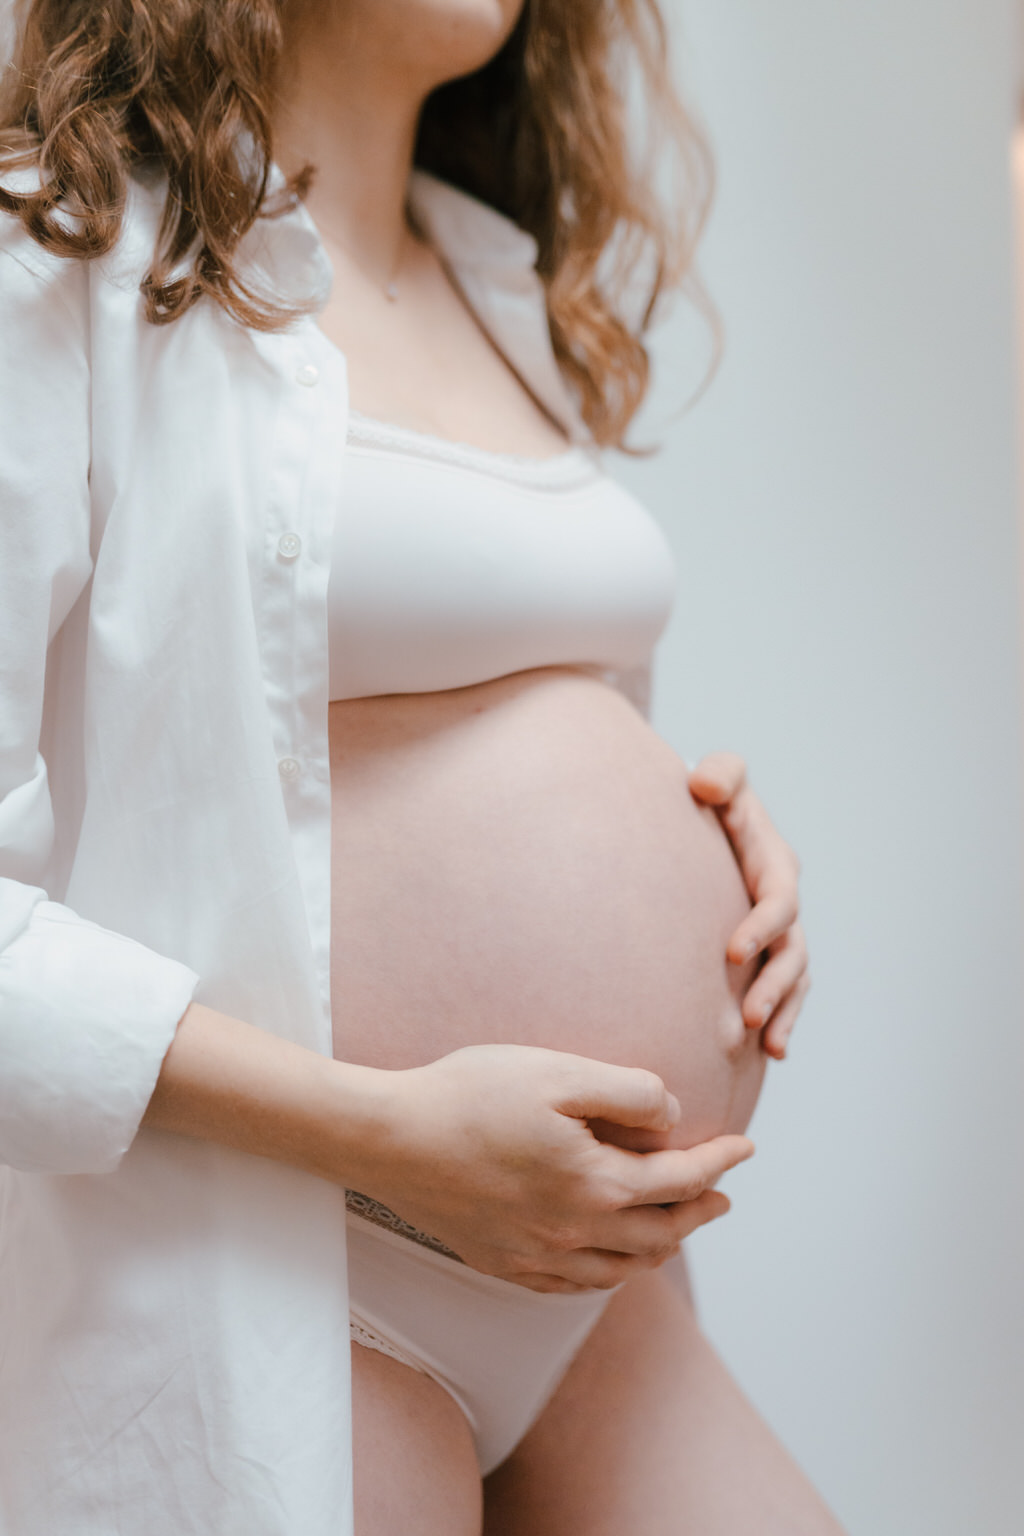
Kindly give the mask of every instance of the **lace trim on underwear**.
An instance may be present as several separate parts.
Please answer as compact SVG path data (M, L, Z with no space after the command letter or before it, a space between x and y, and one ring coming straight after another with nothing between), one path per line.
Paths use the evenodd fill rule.
M460 1256L436 1238L419 1230L383 1204L357 1191L346 1190L346 1206L348 1211L357 1216L459 1263L464 1263Z
M422 1363L396 1345L391 1340L350 1316L350 1337L353 1342L383 1354L422 1374L427 1374Z

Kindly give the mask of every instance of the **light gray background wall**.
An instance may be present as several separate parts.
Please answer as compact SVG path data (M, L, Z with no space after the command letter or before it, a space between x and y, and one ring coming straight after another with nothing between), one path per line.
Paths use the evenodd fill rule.
M777 821L801 852L815 986L786 1065L773 1069L753 1127L760 1153L730 1181L734 1213L693 1240L691 1253L705 1325L742 1383L857 1536L1021 1536L1024 1356L1022 1235L1021 708L1009 143L1020 76L1013 0L727 0L679 0L672 6L682 79L711 129L721 182L703 266L727 324L726 362L708 398L662 431L666 449L652 462L621 465L623 477L659 512L681 567L679 607L661 654L655 721L687 758L722 744L742 750ZM649 431L657 430L700 372L701 330L681 316L662 333Z

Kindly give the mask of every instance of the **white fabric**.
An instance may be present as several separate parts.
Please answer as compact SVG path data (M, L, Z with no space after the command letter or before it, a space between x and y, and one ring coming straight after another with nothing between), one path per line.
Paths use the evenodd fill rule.
M137 1127L164 1053L190 996L321 1052L329 1053L330 806L326 602L334 511L342 503L346 396L345 361L309 318L275 335L244 330L206 302L166 327L145 323L137 287L154 245L163 187L133 182L124 236L109 257L88 263L47 256L10 216L0 215L0 1157L0 1339L0 1536L344 1536L351 1531L349 1372L343 1191L270 1162ZM552 356L532 240L489 209L422 174L410 186L416 212L496 340L575 440L586 436ZM258 223L244 242L253 277L326 300L331 267L304 208Z
M650 514L579 447L542 460L492 453L368 418L353 411L350 415L342 501L335 522L328 599L330 698L334 700L457 688L536 667L574 663L627 671L645 665L671 611L675 571L668 542Z
M488 1475L509 1456L540 1413L614 1293L610 1290L545 1295L483 1273L350 1213L347 1222L351 1331L357 1342L391 1356L435 1380L458 1404L471 1430L482 1475Z
M0 69L6 67L14 48L16 29L16 11L23 0L0 0Z

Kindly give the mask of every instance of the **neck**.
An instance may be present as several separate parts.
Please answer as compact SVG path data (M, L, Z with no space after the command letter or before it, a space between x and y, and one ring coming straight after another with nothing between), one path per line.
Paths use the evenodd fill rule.
M387 55L387 36L368 36L366 28L353 24L345 7L322 8L314 19L299 5L285 9L285 49L272 122L274 157L287 176L312 161L317 172L306 201L311 216L327 240L337 242L367 274L384 282L394 272L405 236L405 203L420 110L432 85L409 70L396 70Z

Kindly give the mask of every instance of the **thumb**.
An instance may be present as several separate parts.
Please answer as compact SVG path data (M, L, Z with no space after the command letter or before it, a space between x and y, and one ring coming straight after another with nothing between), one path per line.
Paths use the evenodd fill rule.
M621 1067L580 1057L572 1083L554 1106L561 1112L576 1118L605 1120L617 1125L663 1132L671 1129L680 1120L680 1103L666 1088L658 1075L645 1069Z

